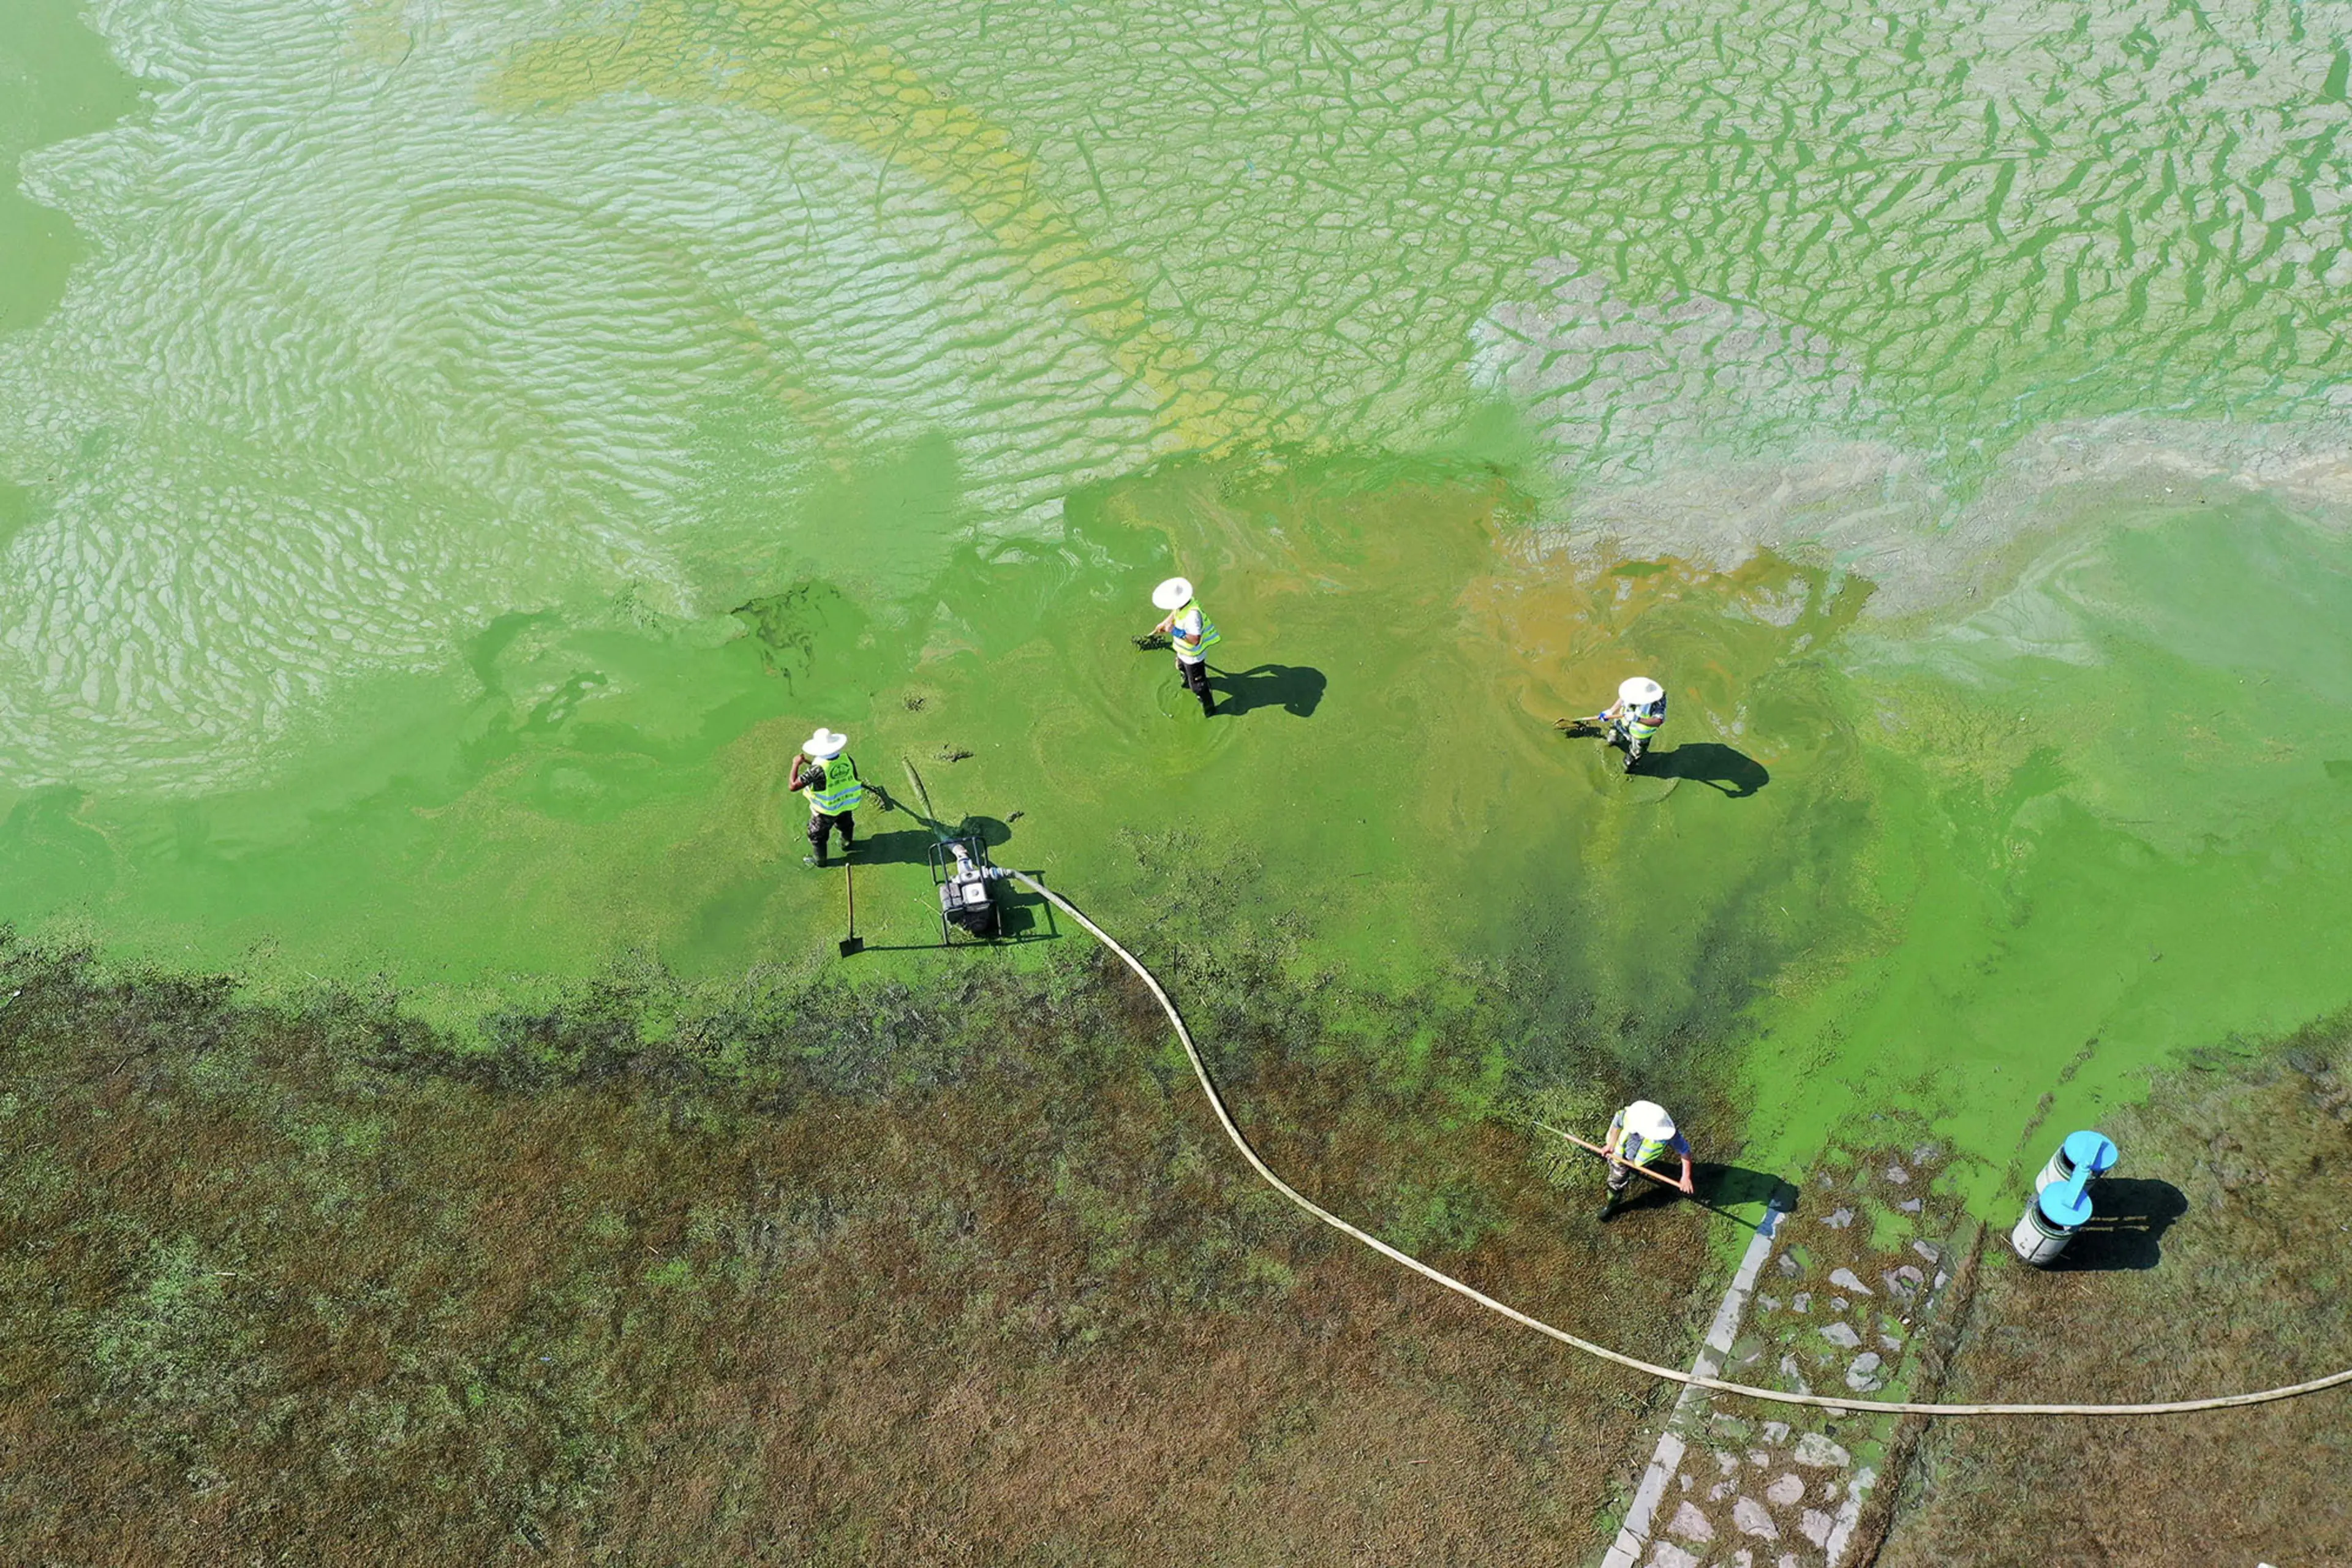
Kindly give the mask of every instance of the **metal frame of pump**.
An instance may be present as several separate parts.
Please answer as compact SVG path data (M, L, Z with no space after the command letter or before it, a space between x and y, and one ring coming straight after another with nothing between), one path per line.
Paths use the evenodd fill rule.
M978 941L994 941L1003 937L1002 913L991 886L1012 874L989 863L984 841L976 836L938 839L929 847L929 859L939 899L943 943L953 946L958 928Z

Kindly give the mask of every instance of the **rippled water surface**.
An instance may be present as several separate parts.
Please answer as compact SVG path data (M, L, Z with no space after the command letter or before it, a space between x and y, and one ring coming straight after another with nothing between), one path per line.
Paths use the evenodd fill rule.
M1746 1046L1759 1147L1794 1150L1897 1083L1990 1159L2056 1080L2082 1112L2168 1051L2343 1004L2352 773L2352 446L2344 372L2347 5L1874 5L801 4L782 0L26 0L0 20L0 136L22 172L0 212L0 916L148 954L282 975L380 973L456 1015L644 952L714 977L829 952L839 887L805 869L780 764L814 722L850 729L870 776L921 767L945 815L989 816L1008 861L1045 867L1122 924L1243 930L1379 985L1511 963L1555 975L1559 1028ZM1632 785L1550 728L1641 668L1667 680L1681 761ZM1181 566L1225 628L1226 718L1186 714L1160 657L1136 654L1152 581ZM919 833L890 818L859 898L877 944L933 933Z

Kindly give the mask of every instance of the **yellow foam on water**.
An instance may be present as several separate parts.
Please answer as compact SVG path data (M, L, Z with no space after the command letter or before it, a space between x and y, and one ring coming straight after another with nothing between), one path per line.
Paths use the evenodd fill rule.
M1192 351L1153 314L1126 265L1095 247L1045 184L1043 166L1003 129L931 86L890 47L866 39L832 8L805 0L746 0L729 7L650 0L620 28L542 40L520 49L486 90L492 106L511 110L561 109L630 89L666 98L756 108L860 149L934 185L1067 307L1073 319L1154 404L1154 449L1221 453L1282 436L1259 398L1225 394Z
M354 54L364 62L383 68L395 66L407 57L414 46L415 37L408 21L409 0L359 0L347 25L347 35Z

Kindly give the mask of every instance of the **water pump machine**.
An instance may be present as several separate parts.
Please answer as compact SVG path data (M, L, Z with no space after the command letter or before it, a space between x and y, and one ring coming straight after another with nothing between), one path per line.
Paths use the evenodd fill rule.
M976 939L992 939L1002 934L1000 913L993 894L993 884L1011 876L1011 871L988 864L984 843L976 837L945 840L931 847L930 858L939 896L943 941L953 942L958 929Z

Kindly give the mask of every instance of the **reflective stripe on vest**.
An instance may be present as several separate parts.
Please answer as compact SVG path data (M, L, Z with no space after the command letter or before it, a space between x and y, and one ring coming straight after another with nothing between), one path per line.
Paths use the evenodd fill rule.
M1187 603L1171 620L1171 640L1175 652L1181 658L1199 658L1207 647L1221 640L1220 635L1194 601ZM1180 623L1187 614L1200 616L1201 634L1198 640L1191 640Z
M1662 702L1654 719L1645 717L1643 709L1629 705L1624 713L1622 721L1630 736L1636 741L1645 741L1656 733L1665 721Z
M1643 1164L1674 1150L1674 1140L1660 1141L1650 1139L1623 1126L1622 1116L1612 1119L1608 1137L1604 1140L1604 1146L1615 1150L1617 1158L1630 1163Z
M845 754L822 763L825 783L821 790L814 786L803 789L813 815L838 816L853 811L863 800L864 789L852 761Z

